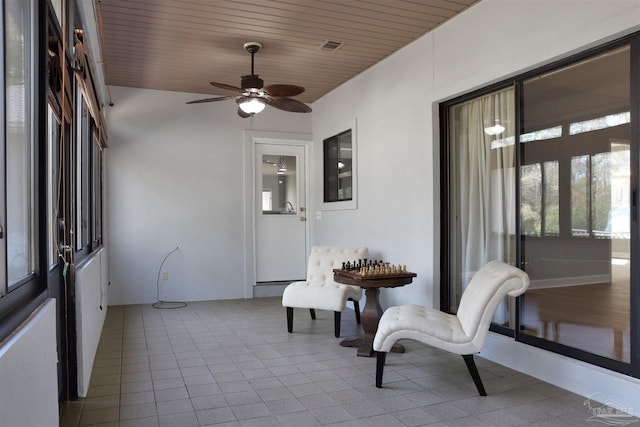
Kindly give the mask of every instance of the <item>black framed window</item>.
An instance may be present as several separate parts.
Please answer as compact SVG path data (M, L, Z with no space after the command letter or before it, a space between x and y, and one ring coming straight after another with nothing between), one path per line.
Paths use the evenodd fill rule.
M75 192L74 200L75 210L75 229L76 262L102 246L102 151L99 141L98 131L82 92L78 88L76 100L75 148L74 153L75 170L74 174Z
M46 21L40 8L41 3L34 0L4 0L0 8L0 41L3 53L0 57L1 96L0 113L0 341L21 323L46 296L46 283L39 274L43 245L39 235L41 216L38 209L41 198L41 177L39 163L40 142L46 140L46 79L37 79L38 75L46 75L45 48L39 41L46 27Z
M324 188L324 203L332 202L347 201L353 199L353 161L352 130L350 129L323 140Z
M75 194L74 200L75 202L75 248L77 256L81 257L90 251L90 207L89 203L90 179L90 173L91 123L91 119L88 107L82 93L76 84L75 142L74 147L75 173L74 171Z
M5 283L1 292L9 291L33 274L35 269L34 250L34 211L35 207L34 194L35 174L33 166L34 148L34 126L31 110L34 102L33 57L32 33L34 25L32 21L32 4L28 1L24 2L13 0L4 3L5 21L4 37L6 46L4 83L5 97L4 138L4 169L3 178L7 178L4 184L6 205L3 210L3 238L6 263L4 263Z
M92 227L91 234L91 244L93 251L102 245L103 202L102 198L103 182L102 178L103 166L102 153L103 151L100 147L98 137L94 127L94 132L92 132L92 138L91 151L92 155L91 168L92 177L91 182L91 223Z
M47 110L48 116L47 148L46 153L47 174L49 178L49 182L47 188L47 208L46 212L47 216L48 244L48 263L49 269L57 265L59 253L59 242L57 218L59 218L58 206L60 190L59 190L61 177L59 167L59 147L62 129L59 116L50 103Z

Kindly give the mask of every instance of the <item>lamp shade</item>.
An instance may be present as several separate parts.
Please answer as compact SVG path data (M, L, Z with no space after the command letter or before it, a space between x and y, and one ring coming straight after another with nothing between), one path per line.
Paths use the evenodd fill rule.
M238 103L241 110L248 114L255 114L260 112L264 109L266 104L264 100L260 98L247 98Z

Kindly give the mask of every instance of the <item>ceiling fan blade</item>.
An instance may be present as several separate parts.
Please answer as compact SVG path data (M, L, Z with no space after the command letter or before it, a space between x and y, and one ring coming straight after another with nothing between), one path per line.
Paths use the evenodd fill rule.
M242 90L241 88L234 86L222 83L215 82L211 82L209 83L215 87L220 88L226 90L237 92L241 92Z
M289 97L298 95L304 92L306 88L299 86L294 85L278 84L274 84L263 87L263 91L270 96L275 97Z
M284 111L290 112L303 113L309 113L313 110L309 106L297 100L285 97L278 97L276 98L270 98L268 105Z
M221 101L226 100L234 98L230 96L223 96L225 97L220 97L208 98L186 102L186 104L205 103L210 102Z
M240 117L244 118L248 118L254 115L249 113L244 112L241 108L238 107L237 112Z

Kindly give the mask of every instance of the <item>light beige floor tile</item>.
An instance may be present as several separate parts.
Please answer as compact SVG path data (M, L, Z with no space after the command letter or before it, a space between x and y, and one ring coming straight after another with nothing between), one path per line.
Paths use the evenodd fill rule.
M150 403L143 403L134 405L122 406L120 408L120 420L123 420L139 418L144 418L157 416L156 407L156 402Z
M205 396L197 397L193 397L190 399L194 410L198 411L202 410L220 408L229 406L227 401L221 393L216 395Z
M158 416L159 424L160 427L199 427L200 425L197 418L196 413L192 411L193 412L184 412L171 414L161 415Z
M277 419L283 427L315 427L321 425L308 409L307 411L276 415Z
M169 400L165 402L159 402L156 406L156 411L159 417L161 415L178 414L184 412L194 412L195 416L195 410L191 402L191 399L180 399L176 400Z
M224 393L224 396L230 406L244 405L249 404L257 403L261 403L262 400L256 391L244 391L242 392L238 392Z
M119 417L119 411L118 407L111 407L113 408L95 409L84 409L81 414L80 419L79 425L82 426L106 422L114 421L118 421Z
M155 397L153 391L142 391L144 392L124 393L120 394L120 406L126 406L142 404L147 403L155 403Z
M197 417L200 424L203 425L215 424L220 423L232 421L236 421L237 419L230 407L224 407L222 408L218 408L202 410L196 412Z
M489 396L480 398L461 358L410 341L404 342L406 353L388 355L382 389L375 388L375 358L356 357L355 349L338 346L340 339L333 338L333 315L319 312L317 321L311 321L307 310L294 311L294 334L286 332L286 317L278 297L250 300L202 301L177 310L157 310L148 305L110 307L96 355L89 396L85 399L66 403L60 422L60 427L95 426L115 427L214 426L366 426L502 426L528 424L535 426L587 426L590 414L582 405L584 398L478 357L476 361ZM361 327L355 324L351 312L342 316L342 336L361 334Z

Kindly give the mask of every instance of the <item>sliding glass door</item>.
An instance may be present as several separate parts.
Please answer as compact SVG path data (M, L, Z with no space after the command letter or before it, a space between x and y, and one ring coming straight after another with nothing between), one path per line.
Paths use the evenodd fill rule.
M638 149L640 106L640 34L609 45L442 104L442 173L441 309L455 314L462 293L473 274L489 260L498 259L518 266L530 274L531 286L518 304L507 298L494 316L492 329L527 343L611 369L640 377L639 305L637 200L639 155Z
M630 362L630 271L632 260L630 249L630 176L631 168L630 145L630 48L625 46L548 73L524 80L522 86L522 118L520 180L521 262L533 282L525 297L520 320L525 333L554 343L626 363Z

